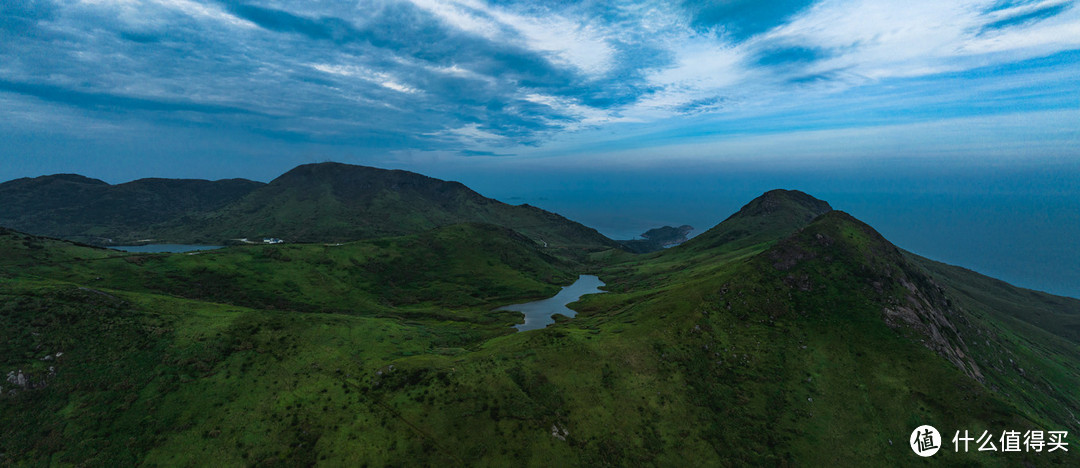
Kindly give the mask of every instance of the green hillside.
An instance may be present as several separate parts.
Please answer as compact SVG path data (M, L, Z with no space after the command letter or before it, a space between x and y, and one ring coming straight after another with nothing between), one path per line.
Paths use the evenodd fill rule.
M300 165L238 201L212 213L184 217L156 228L159 237L182 243L219 242L240 238L278 237L291 242L339 242L415 233L446 225L468 222L493 224L518 231L538 244L561 250L598 249L614 248L619 245L595 231L558 215L525 205L514 206L481 196L460 183L443 181L407 171L382 169L334 163Z
M167 179L143 179L115 185L73 174L58 175L19 179L0 184L0 226L43 236L55 237L101 245L113 244L119 245L153 237L148 227L185 214L211 212L239 199L264 184L242 179L214 181Z
M762 196L710 231L682 245L644 256L613 250L593 252L585 265L563 261L535 241L512 230L483 224L456 224L421 233L340 244L244 246L193 254L124 254L4 231L0 238L0 372L21 371L25 385L5 384L0 401L0 465L130 465L569 466L924 465L906 444L913 428L928 423L943 431L947 446L930 461L972 466L1069 465L1073 453L952 453L953 431L1060 430L1079 431L1080 350L1075 333L1080 301L1028 291L900 251L867 225L801 192L775 191ZM513 333L514 312L493 312L497 306L550 296L584 269L606 280L609 293L586 296L574 306L579 315L542 330Z
M219 181L168 179L144 179L117 185L69 174L11 181L0 185L0 226L34 234L102 245L122 245L135 243L236 244L245 238L258 242L267 237L281 238L290 243L343 242L425 232L433 228L462 223L492 224L515 230L558 255L579 258L587 252L616 248L620 245L591 229L556 214L526 205L514 206L481 196L460 183L444 181L406 171L381 169L336 163L300 165L267 184L238 179Z
M339 244L257 245L182 254L127 254L104 249L82 248L59 241L41 240L53 248L37 249L24 246L36 238L9 231L0 237L7 242L0 265L10 271L101 288L152 293L261 308L360 315L431 316L451 320L512 323L513 313L489 311L489 304L549 296L558 291L555 284L572 282L571 265L548 254L542 247L514 231L490 225L460 223L415 235Z
M714 249L734 250L764 242L774 241L792 233L818 216L833 210L829 204L802 192L777 189L768 192L750 202L723 222L687 242L683 246L683 251L708 251Z

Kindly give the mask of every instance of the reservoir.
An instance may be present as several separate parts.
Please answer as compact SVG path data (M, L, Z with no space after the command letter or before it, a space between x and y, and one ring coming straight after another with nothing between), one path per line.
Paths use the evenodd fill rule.
M180 253L205 250L210 250L222 248L222 246L206 245L163 244L149 244L137 246L111 246L112 249L128 252L145 253Z
M495 310L517 311L525 315L525 323L514 326L520 331L524 331L542 328L554 322L552 315L557 313L573 318L577 313L565 305L576 301L582 296L588 294L605 293L598 287L606 285L595 275L581 275L573 284L563 287L561 291L551 298L527 303L504 306Z

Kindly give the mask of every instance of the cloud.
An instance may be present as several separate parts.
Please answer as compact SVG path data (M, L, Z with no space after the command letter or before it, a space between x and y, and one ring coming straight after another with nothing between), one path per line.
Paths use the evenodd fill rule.
M501 157L514 156L514 154L498 153L490 151L468 150L462 150L458 152L462 155L473 157Z
M1059 25L1024 22L1006 25L1009 10L994 10L995 0L961 0L945 3L929 0L913 0L901 3L870 0L844 1L824 0L794 18L790 22L771 31L762 38L763 42L778 42L829 51L828 57L809 66L811 72L842 69L847 71L850 77L871 81L892 77L929 75L978 67L990 64L1041 56L1080 46L1080 36L1070 40L1054 40L1041 34L1041 30L1058 26L1075 27L1080 19L1072 8L1056 10ZM1010 56L995 57L987 56L989 52L1011 52ZM995 51L985 46L989 42L1004 46ZM992 33L986 30L990 25L998 25Z
M237 139L251 132L322 144L444 151L465 156L469 151L524 155L538 148L600 134L634 145L638 138L667 138L883 124L1025 109L1038 110L1068 105L1067 92L1078 85L1064 70L1075 70L1080 62L1080 12L1073 0L908 0L810 0L695 2L641 1L608 3L448 0L299 2L295 1L87 0L68 2L25 1L0 4L0 93L28 98L10 99L13 112L30 112L29 99L44 100L105 122L143 119L153 125L211 125L237 132ZM640 129L682 129L642 136Z
M56 86L0 80L0 91L27 95L47 101L61 103L81 108L140 110L167 112L193 112L209 114L254 114L251 110L232 105L186 101L176 101L120 95L105 93L88 92Z
M576 146L548 149L536 160L540 165L551 166L623 168L627 167L646 168L685 166L690 167L733 167L737 165L799 167L810 167L865 160L948 160L952 158L1016 163L1033 162L1075 162L1080 156L1076 126L1070 123L1080 118L1080 110L1070 109L929 120L881 125L833 128L812 128L763 133L753 132L735 133L718 138L681 138L651 140L652 144L620 145L607 142L588 147ZM552 156L579 154L587 149L591 159Z
M609 71L613 65L614 49L610 43L607 32L589 22L571 19L552 11L544 11L540 14L524 15L498 8L477 0L462 0L446 2L431 0L411 0L415 5L432 13L451 26L461 30L478 35L492 41L511 41L519 43L525 48L547 55L556 62L569 65L586 74L599 75Z
M320 64L311 64L312 68L322 72L340 76L353 77L372 82L389 89L400 92L412 94L422 92L415 88L399 83L395 77L386 73L373 71L362 67Z

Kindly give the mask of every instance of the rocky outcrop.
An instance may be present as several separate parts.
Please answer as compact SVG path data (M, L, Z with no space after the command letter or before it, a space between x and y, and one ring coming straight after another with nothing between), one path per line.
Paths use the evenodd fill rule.
M18 371L10 371L7 375L6 381L10 386L6 390L8 396L16 396L20 391L43 387L47 383L43 380L37 381L19 369ZM3 394L4 388L0 386L0 394ZM50 366L50 372L53 372L53 368Z
M924 337L923 344L948 360L970 377L985 384L985 379L978 365L970 356L970 352L953 321L964 318L962 312L952 306L950 301L945 297L943 288L927 278L933 289L920 288L905 278L897 279L908 292L903 302L891 305L883 308L883 319L891 328L908 327Z
M23 391L43 388L48 386L50 380L57 375L55 366L50 366L45 370L36 372L24 371L23 369L13 370L8 372L4 381L6 385L0 385L0 396L14 396ZM59 358L64 355L61 351L56 353L47 355L40 360L45 361L51 361Z
M869 226L840 211L832 211L818 218L805 228L776 244L761 259L783 275L782 280L789 289L805 292L815 292L815 278L826 283L847 282L855 289L848 293L870 298L880 304L883 321L893 329L909 328L918 340L974 379L986 383L980 367L970 355L968 346L956 325L966 320L964 312L949 299L944 288L921 268L913 264L895 247Z

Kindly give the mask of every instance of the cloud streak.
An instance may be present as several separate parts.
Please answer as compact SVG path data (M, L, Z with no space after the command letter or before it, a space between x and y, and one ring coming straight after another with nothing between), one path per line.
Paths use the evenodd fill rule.
M70 2L39 0L0 5L0 93L8 95L0 114L25 120L7 130L22 132L51 116L30 114L65 112L106 123L138 118L152 125L212 125L233 131L237 140L253 134L332 145L448 152L464 155L514 154L518 157L594 134L646 145L663 136L656 130L645 140L641 128L711 128L711 134L796 131L809 127L844 128L1080 106L1066 97L1077 81L1061 71L1079 68L1080 10L1075 1L1057 0L912 0L901 3L882 0L788 0L777 2L623 2L615 4L465 0L434 0L337 2L142 0L89 0Z

